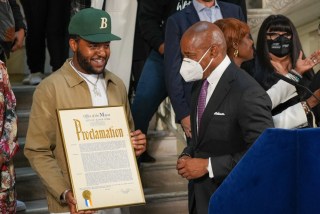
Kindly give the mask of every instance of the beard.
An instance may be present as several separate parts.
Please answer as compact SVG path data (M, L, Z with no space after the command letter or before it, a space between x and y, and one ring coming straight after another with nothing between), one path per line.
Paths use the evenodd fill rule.
M107 58L105 64L101 70L98 70L94 69L94 68L90 63L90 59L85 57L86 56L83 56L81 52L78 50L77 49L76 54L77 60L80 67L89 74L99 74L103 73L104 70L107 63Z

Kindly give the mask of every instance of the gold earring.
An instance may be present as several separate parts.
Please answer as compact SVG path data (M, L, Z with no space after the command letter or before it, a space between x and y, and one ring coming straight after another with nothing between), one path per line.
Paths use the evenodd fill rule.
M235 49L234 53L234 57L238 57L239 52L238 49Z

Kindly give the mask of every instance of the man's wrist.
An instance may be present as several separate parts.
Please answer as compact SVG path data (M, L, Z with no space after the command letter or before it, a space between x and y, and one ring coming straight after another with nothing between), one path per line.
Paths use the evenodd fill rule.
M70 191L72 190L68 189L64 191L60 196L60 202L66 204L67 203L66 198L66 194Z
M191 157L191 155L187 153L181 153L178 158L179 159L183 157L184 156Z

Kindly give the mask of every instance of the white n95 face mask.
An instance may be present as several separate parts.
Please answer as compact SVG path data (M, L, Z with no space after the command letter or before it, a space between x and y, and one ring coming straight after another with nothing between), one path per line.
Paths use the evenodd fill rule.
M198 62L189 58L184 58L180 69L180 73L185 81L188 82L190 82L200 80L203 78L203 74L211 64L213 60L212 58L209 63L205 69L204 70L200 64L201 61L208 52L209 51L211 47L209 47L209 48L200 59Z

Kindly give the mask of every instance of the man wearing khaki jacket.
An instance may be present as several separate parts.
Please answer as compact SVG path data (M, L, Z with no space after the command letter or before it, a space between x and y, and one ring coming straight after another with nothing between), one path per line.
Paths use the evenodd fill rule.
M131 130L133 130L133 124L125 86L119 78L105 68L110 55L110 41L121 39L111 33L111 22L109 14L104 11L90 8L81 11L72 17L69 26L69 30L70 38L69 43L70 47L74 53L73 59L68 59L60 69L42 81L34 93L24 154L28 159L32 167L37 173L46 189L49 213L76 213L75 206L76 202L72 194L64 151L56 113L56 109L67 108L75 108L95 106L118 105L124 105ZM145 151L146 143L145 135L139 130L131 132L132 141L136 156L138 156ZM91 210L84 213L93 213Z

